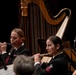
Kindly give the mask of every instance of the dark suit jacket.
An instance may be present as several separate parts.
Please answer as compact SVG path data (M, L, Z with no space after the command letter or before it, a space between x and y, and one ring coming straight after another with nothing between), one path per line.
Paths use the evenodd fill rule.
M43 63L42 65L38 64L35 65L35 75L68 75L68 63L65 57L64 56L63 52L62 54L57 55L56 57L52 59L49 63Z
M25 48L25 45L22 46L18 49L16 50L12 48L11 49L9 53L8 54L6 53L1 56L3 60L6 64L12 64L13 61L17 55L30 55L30 54L29 50Z

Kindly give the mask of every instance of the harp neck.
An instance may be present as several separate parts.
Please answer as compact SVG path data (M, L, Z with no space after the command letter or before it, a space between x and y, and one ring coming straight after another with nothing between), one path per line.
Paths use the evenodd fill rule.
M62 39L66 29L70 18L71 16L71 11L72 10L68 9L69 11L69 15L66 16L61 25L61 26L56 34L56 36L58 36Z
M63 11L67 9L68 8L64 9L62 9L57 15L53 16L52 15L51 13L51 17L52 16L51 18L48 13L47 9L43 1L44 0L21 0L21 11L22 9L21 15L26 17L27 15L28 17L28 4L30 3L34 3L38 5L39 6L42 13L45 19L48 23L54 25L58 25L62 20L63 22L64 17L65 19L66 13Z

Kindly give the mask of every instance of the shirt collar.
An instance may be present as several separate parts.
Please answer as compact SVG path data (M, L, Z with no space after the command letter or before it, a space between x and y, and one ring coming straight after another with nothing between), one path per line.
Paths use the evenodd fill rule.
M19 48L25 44L23 42ZM19 49L15 47L14 47L15 50Z
M56 55L51 58L54 58L58 55L64 53L62 52L61 52Z

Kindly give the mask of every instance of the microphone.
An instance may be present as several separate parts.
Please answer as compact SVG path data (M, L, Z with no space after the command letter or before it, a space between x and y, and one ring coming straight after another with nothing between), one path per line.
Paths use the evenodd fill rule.
M73 48L76 53L76 37L75 35L74 44Z

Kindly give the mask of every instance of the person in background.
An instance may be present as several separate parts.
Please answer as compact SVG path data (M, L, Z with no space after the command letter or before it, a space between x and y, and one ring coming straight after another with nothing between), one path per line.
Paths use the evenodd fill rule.
M15 74L16 75L33 75L34 69L34 62L32 58L30 56L18 55L15 59L13 63L13 70Z
M76 70L75 70L72 75L76 75Z
M8 43L5 42L1 43L0 41L0 53L1 57L5 63L7 65L12 64L13 61L17 55L25 55L29 56L30 54L29 50L26 48L24 43L25 39L24 33L20 28L16 28L12 30L11 33L10 38L10 42L12 47L8 53L7 51L7 47Z
M34 63L35 69L34 74L37 75L68 75L68 63L63 52L63 48L62 41L58 36L53 36L49 37L46 41L46 49L49 54L51 57L52 59L48 62L50 63L43 63L45 62L41 63L40 53L34 54L33 57L34 55L34 59L35 65Z

